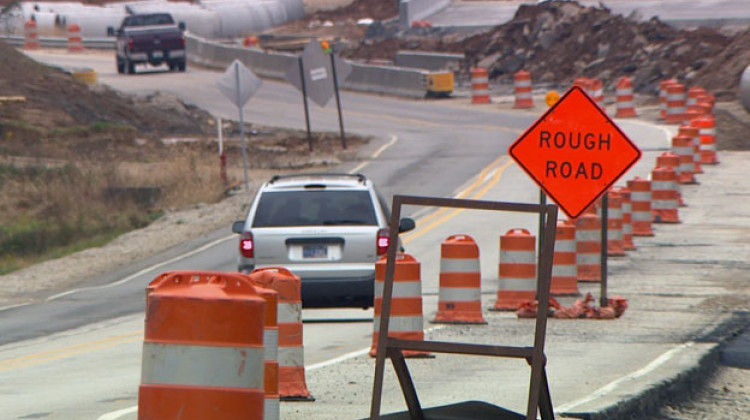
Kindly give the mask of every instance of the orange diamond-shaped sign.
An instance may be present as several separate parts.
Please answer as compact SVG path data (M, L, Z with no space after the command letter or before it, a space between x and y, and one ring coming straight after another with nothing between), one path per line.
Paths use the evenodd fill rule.
M577 218L589 207L640 159L641 151L580 87L574 86L565 95L518 138L509 148L508 154L521 166L552 200L572 219Z

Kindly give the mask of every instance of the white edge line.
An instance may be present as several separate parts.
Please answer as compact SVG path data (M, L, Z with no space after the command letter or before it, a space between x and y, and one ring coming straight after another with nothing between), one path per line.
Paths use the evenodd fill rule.
M127 408L105 414L101 416L96 420L115 420L125 415L137 412L138 407L137 405Z
M594 400L603 396L613 391L624 382L633 380L645 375L657 369L683 350L693 346L695 342L691 341L673 348L662 354L647 365L639 370L618 379L608 384L585 397L560 406L555 409L556 412L561 413L568 411L575 407Z
M383 152L394 144L395 144L398 139L399 138L395 135L391 135L390 141L381 147L371 155L371 159L375 159L379 157Z
M117 281L105 285L74 289L48 297L45 301L50 301L54 300L83 291L92 290L104 289L121 285L126 283L148 272L188 257L223 242L231 239L235 237L235 235L230 235L225 237L221 238L188 252L175 257L171 259L143 269L138 272ZM6 308L1 308L1 310Z

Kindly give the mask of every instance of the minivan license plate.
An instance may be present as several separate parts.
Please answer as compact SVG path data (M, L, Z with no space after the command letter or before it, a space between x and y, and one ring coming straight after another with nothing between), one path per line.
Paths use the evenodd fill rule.
M309 245L303 245L303 258L327 258L327 246L324 244L313 244Z

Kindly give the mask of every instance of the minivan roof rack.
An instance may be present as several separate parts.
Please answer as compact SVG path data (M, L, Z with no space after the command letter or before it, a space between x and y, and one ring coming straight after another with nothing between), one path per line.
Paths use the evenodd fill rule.
M308 178L331 177L345 177L356 178L358 182L363 183L366 181L366 177L360 173L299 173L297 174L274 175L270 180L269 183L273 183L277 181L285 179L302 178Z

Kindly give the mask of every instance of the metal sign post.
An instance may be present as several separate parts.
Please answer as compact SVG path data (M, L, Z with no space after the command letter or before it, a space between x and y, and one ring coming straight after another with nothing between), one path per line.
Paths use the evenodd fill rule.
M601 279L600 302L600 307L608 307L607 288L607 273L608 269L607 265L608 255L608 209L609 193L605 193L602 197L602 214L601 218L602 222L601 235Z
M313 144L312 140L310 120L308 103L307 98L307 92L305 76L300 77L301 89L302 92L304 109L309 150L313 152ZM299 71L301 75L305 75L304 68L303 58L299 56L298 60L299 64Z
M243 109L248 100L260 89L262 82L258 77L238 60L235 60L226 70L216 83L217 88L231 101L236 105L238 109L240 129L245 191L249 192L249 183L245 141L244 120L244 114Z
M334 89L337 107L339 119L339 123L340 133L342 148L345 149L347 148L344 130L343 118L341 106L339 87L337 74L336 55L332 53L330 54L331 64L333 78Z

